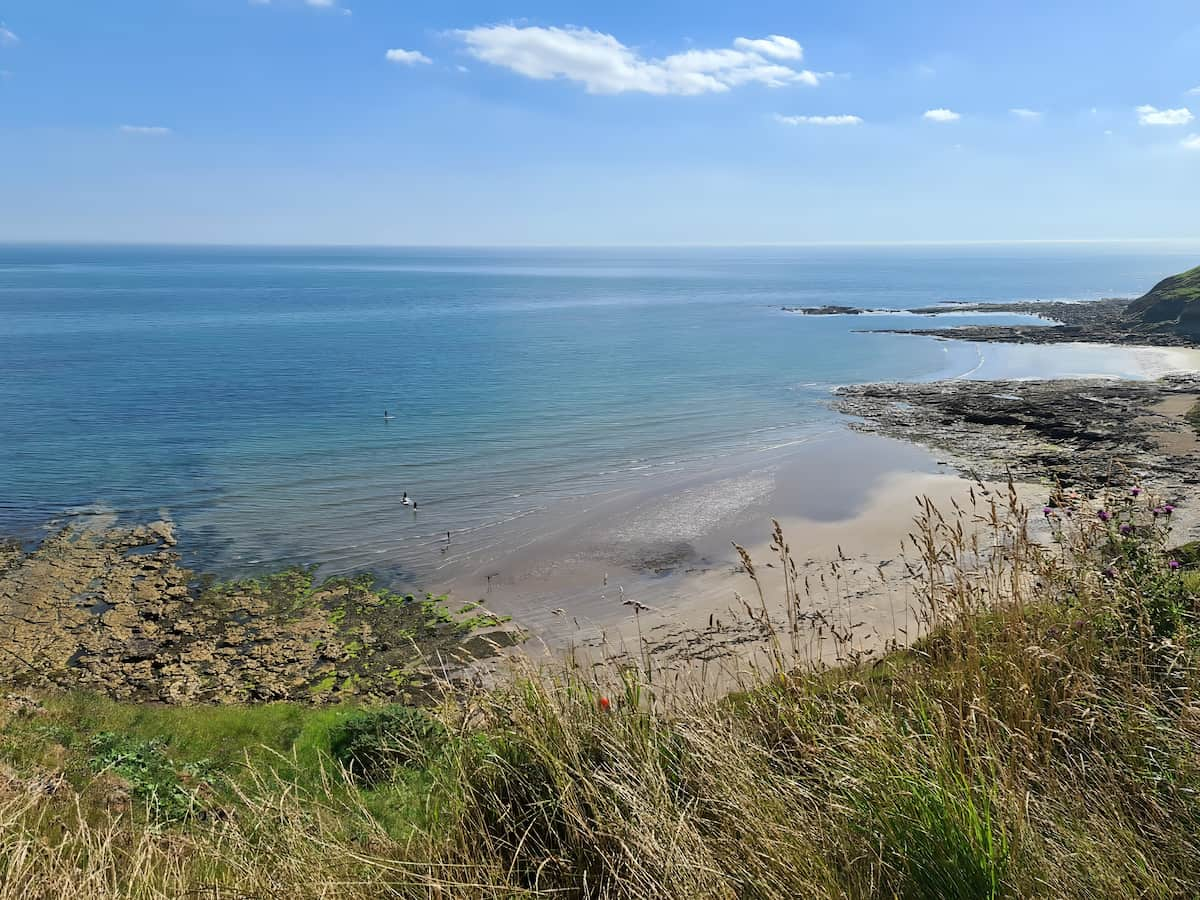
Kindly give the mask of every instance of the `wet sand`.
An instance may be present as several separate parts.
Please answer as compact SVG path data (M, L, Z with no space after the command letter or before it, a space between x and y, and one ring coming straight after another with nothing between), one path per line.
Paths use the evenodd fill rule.
M947 511L955 500L964 507L975 483L952 470L953 457L909 442L900 431L893 437L851 431L847 417L833 430L803 443L719 461L707 469L675 478L659 472L648 483L547 514L537 533L518 548L506 547L491 558L447 568L446 577L433 586L463 600L481 600L490 610L511 616L533 635L528 648L557 653L569 648L590 656L651 650L660 661L740 666L762 654L761 634L748 626L744 599L758 596L732 545L742 544L759 566L770 600L780 608L783 591L777 556L770 548L773 518L780 522L796 563L814 586L814 606L837 610L840 621L856 623L861 647L913 635L912 588L900 558L922 496ZM1001 374L1017 380L1050 368L1064 385L1084 376L1141 381L1200 368L1200 350L1154 347L1101 347L1095 345L1021 346L980 344L980 365L963 377L972 381ZM1017 484L1022 503L1039 509L1047 499L1046 484ZM831 645L811 651L825 661L831 661ZM988 487L1001 493L1007 488L995 481Z
M755 586L742 567L733 543L743 545L756 563L774 620L783 621L782 567L771 545L772 519L779 520L797 566L811 584L813 608L856 625L859 648L878 647L889 638L916 634L916 623L909 608L914 595L901 559L922 496L949 511L952 498L965 506L973 483L947 471L930 452L900 440L841 430L780 454L748 456L675 484L665 484L636 495L613 498L484 571L467 572L438 587L463 600L482 598L488 609L511 616L532 634L526 651L556 654L569 649L585 660L649 652L659 664L677 671L691 663L724 680L766 658L762 630L752 625L743 601L758 603ZM804 651L827 662L836 661L835 647L829 642ZM1045 489L1028 488L1030 497Z

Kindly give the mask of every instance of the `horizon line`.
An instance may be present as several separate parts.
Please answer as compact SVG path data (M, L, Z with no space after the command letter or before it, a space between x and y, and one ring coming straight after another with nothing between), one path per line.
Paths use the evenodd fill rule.
M328 242L311 241L293 242L154 241L144 240L41 239L34 240L0 239L0 246L19 247L172 247L270 249L558 249L775 249L821 247L989 246L1152 244L1200 244L1200 236L1187 237L1083 238L1034 239L982 239L842 241L744 242L578 243L452 243Z

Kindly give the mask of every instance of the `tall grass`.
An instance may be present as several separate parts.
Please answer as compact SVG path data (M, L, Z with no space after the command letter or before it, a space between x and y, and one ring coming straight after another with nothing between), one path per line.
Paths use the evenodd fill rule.
M767 662L741 689L723 697L698 697L641 659L597 670L518 662L499 687L456 694L428 714L322 711L311 728L292 707L262 714L254 727L220 719L216 743L182 721L209 711L132 712L99 706L92 729L119 722L146 741L159 729L145 772L167 772L194 802L167 815L132 792L139 769L96 762L95 743L63 735L86 717L77 702L43 697L41 709L15 703L1 747L10 762L0 792L0 900L11 897L651 897L1189 897L1200 883L1200 660L1197 656L1197 579L1164 549L1170 512L1127 488L1090 503L1066 496L1030 516L1015 493L978 486L964 505L945 512L920 501L906 564L919 589L914 640L880 649L861 641L850 611L807 582L778 527L771 570L743 557L751 589L746 611L762 631Z

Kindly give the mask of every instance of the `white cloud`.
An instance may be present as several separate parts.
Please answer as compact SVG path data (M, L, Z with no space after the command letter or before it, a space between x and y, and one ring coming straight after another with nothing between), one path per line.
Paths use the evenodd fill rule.
M400 49L389 49L385 55L388 61L404 65L429 64L433 61L421 51Z
M611 35L579 27L519 27L512 25L481 26L455 32L474 57L533 79L546 80L561 78L582 83L589 94L640 92L658 95L694 95L724 91L749 83L759 83L773 88L796 83L814 86L830 74L792 68L767 58L800 59L801 46L792 39L777 35L762 39L736 39L734 48L691 50L661 58L646 58Z
M1043 114L1041 112L1025 108L1013 108L1009 110L1012 115L1018 118L1031 121L1041 119Z
M1200 95L1200 86L1196 86L1186 92L1189 95Z
M163 126L152 126L122 125L119 130L125 134L145 136L164 136L169 135L173 132L170 128Z
M858 125L863 123L863 119L855 115L842 115L808 116L802 115L788 116L776 114L774 118L779 123L792 126L806 125L833 126Z
M737 49L780 59L801 60L803 55L803 49L799 43L791 38L779 35L771 35L764 39L735 38L734 45Z
M0 46L7 46L15 44L19 42L19 38L14 32L0 22Z
M336 0L302 0L303 5L317 9L325 9L338 12L345 16L352 16L352 11L347 8L339 7ZM273 0L249 0L250 5L272 5Z
M1183 147L1189 150L1200 151L1200 134L1193 134L1186 138L1181 142Z
M1194 117L1190 110L1186 108L1160 110L1150 105L1143 105L1136 108L1140 125L1165 126L1173 126L1184 125L1192 121Z
M956 121L960 119L962 115L947 108L936 108L927 110L923 115L923 118L929 121L943 123Z

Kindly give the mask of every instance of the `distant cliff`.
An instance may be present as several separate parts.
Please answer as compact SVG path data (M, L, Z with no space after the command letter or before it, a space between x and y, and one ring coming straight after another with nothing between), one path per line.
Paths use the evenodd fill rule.
M1142 297L1130 304L1125 310L1124 317L1131 326L1143 330L1172 333L1195 340L1200 340L1200 266L1167 278L1161 281Z
M1200 344L1200 271L1199 267L1164 279L1143 296L1135 300L1113 298L1087 303L1048 302L976 303L916 308L908 312L935 317L945 312L993 313L1006 312L1040 316L1057 321L1057 325L981 325L920 329L882 329L886 331L985 342L1049 344L1071 342L1086 342L1129 345L1194 346Z

